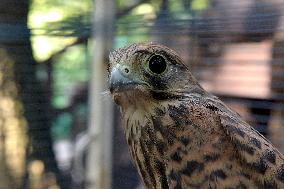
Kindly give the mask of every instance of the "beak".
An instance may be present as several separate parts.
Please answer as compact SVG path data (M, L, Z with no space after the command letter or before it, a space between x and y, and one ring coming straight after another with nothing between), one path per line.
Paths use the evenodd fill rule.
M114 67L111 72L109 82L109 88L111 93L116 92L120 92L125 91L130 88L136 85L140 84L142 83L133 80L126 76L126 74L124 74L116 67Z

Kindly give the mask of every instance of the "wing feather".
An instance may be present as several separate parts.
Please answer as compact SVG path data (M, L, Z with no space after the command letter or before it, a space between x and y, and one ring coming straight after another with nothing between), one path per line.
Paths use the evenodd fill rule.
M270 141L269 141L261 134L247 123L236 113L229 108L221 101L216 97L207 98L205 106L210 106L215 107L214 111L218 116L220 120L221 127L234 145L236 150L236 154L242 163L244 167L249 169L257 175L262 175L262 177L256 176L263 179L259 182L264 185L268 180L272 181L282 187L284 187L284 183L279 176L279 169L281 171L284 164L284 158L282 154L277 150Z
M255 129L243 120L240 116L240 115L233 111L228 107L221 101L216 97L212 97L214 98L208 98L207 101L207 105L205 106L211 106L215 107L215 113L217 113L220 120L221 126L224 130L225 132L231 139L236 145L236 146L241 145L245 145L249 148L252 148L259 152L264 151L268 149L274 150L277 154L283 158L283 155L274 147L270 141L269 141L261 134ZM260 155L262 154L257 154Z

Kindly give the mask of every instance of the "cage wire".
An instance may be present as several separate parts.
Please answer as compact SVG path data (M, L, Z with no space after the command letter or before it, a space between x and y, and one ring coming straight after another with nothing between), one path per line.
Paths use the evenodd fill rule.
M261 1L247 0L238 1L212 0L204 10L195 10L191 7L186 7L181 11L173 12L169 2L163 1L159 10L155 13L139 15L129 14L119 18L116 23L115 47L119 47L135 42L153 41L166 45L176 50L180 54L204 88L218 96L241 115L248 122L273 142L284 153L284 16L284 0ZM31 188L41 188L42 184L37 174L43 171L42 162L34 161L32 157L27 156L25 149L29 144L29 135L33 130L42 143L36 145L41 149L50 148L49 143L45 143L44 137L49 138L46 132L51 132L54 152L58 167L61 173L61 188L84 188L85 157L87 148L81 149L79 156L72 153L73 148L86 131L88 104L87 100L88 92L87 82L91 73L88 73L89 51L88 41L91 35L91 22L79 22L86 19L73 18L76 22L71 22L51 24L50 28L46 29L37 28L31 29L32 37L40 36L59 37L75 37L74 41L47 60L36 66L37 77L44 90L17 90L16 86L31 75L31 68L20 69L16 72L22 75L21 80L17 80L10 65L11 60L5 58L5 52L0 51L0 58L7 62L1 61L0 88L0 114L14 118L9 122L1 119L1 137L0 148L5 155L0 156L8 164L0 166L0 171L8 169L14 177L8 175L7 180L15 178L20 185L28 177L22 171L29 168L29 177L35 180ZM113 189L131 189L141 187L138 175L129 158L127 146L124 139L122 128L118 123L120 118L116 114L115 119L113 149ZM42 106L48 108L47 117L50 122L48 128L32 127L32 131L26 128L31 125L43 122L47 119L34 111L42 111L42 107L25 110L27 106L33 107ZM76 65L68 62L68 56L73 53L72 47L81 48L82 64ZM37 97L43 95L48 98L40 99L29 104L19 105L22 98ZM56 182L55 175L45 175L46 182ZM10 42L5 34L1 33L0 38L2 44ZM69 72L62 72L62 65L68 65L74 68ZM29 158L30 165L23 164L25 156ZM83 73L72 78L74 71ZM35 81L29 81L30 87L34 87ZM27 51L22 49L18 55L20 56ZM13 150L21 144L21 150ZM11 108L9 112L6 107L21 107L19 108ZM4 28L12 26L0 25ZM59 101L53 104L55 98ZM28 116L28 122L23 118ZM47 163L49 157L44 157ZM21 157L20 162L15 161ZM73 159L79 157L79 161ZM15 44L12 49L19 44ZM40 153L37 157L41 157Z

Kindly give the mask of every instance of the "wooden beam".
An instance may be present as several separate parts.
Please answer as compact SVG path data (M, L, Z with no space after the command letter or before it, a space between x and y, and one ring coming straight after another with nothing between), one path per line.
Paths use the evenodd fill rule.
M102 92L107 91L107 69L108 55L112 47L113 39L114 22L115 12L115 5L113 0L95 0L94 22L93 26L94 46L93 55L94 55L90 70L91 72L91 77L89 87L89 108L90 112L88 129L88 133L92 138L87 158L87 174L86 172L87 189L111 189L112 163L112 145L113 123L113 104L111 98L103 98Z

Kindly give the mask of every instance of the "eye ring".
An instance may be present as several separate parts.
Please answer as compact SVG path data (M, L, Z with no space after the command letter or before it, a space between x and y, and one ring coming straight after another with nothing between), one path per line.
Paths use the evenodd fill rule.
M148 69L153 73L157 74L161 74L165 72L167 68L167 63L164 57L160 55L155 55L151 57L148 62Z

